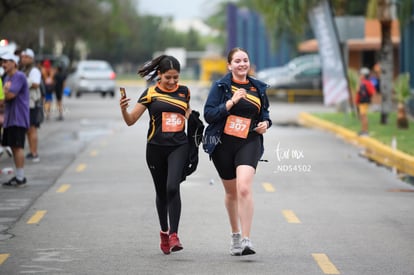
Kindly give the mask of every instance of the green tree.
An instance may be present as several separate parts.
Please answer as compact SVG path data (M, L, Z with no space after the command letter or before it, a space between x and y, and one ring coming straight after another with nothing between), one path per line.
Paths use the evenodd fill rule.
M217 45L220 45L223 50L223 54L226 47L227 33L226 25L227 15L227 4L229 3L222 2L221 3L217 5L215 12L212 13L205 21L206 24L215 30L218 31L218 35L214 38L210 38L210 42L211 42Z
M15 41L22 47L32 47L37 53L42 51L51 53L56 42L60 40L65 50L71 58L75 57L74 52L75 43L81 39L85 39L89 38L93 40L102 28L99 23L103 21L103 15L101 1L91 0L78 1L64 0L48 0L44 1L16 0L1 0L3 5L6 1L14 4L3 10L2 21L0 25L0 32L10 40ZM42 27L44 31L45 48L41 49L38 43L39 39L39 31Z
M191 51L200 50L200 36L197 31L196 31L192 28L190 28L190 29L186 35L185 36L185 42L184 46L187 50Z
M51 47L59 40L62 44L64 50L72 61L80 57L76 51L76 44L84 40L88 45L88 41L104 41L105 34L110 33L109 26L106 22L108 21L108 16L105 12L105 6L94 0L76 1L69 1L55 0L55 7L47 11L40 23L49 37L47 45ZM52 52L51 48L50 48L45 51L48 52ZM56 24L52 24L49 22L57 22ZM89 12L92 10L94 11L93 13Z
M41 1L35 0L0 0L0 25L3 24L4 20L10 18L10 17L14 17L33 11L33 9L50 7L53 3L55 1L51 0L45 0Z
M412 0L399 0L398 3L399 6L398 11L398 15L394 13L395 8L393 0L371 0L368 2L367 15L368 18L376 18L379 20L381 27L381 43L380 56L381 72L380 76L381 82L381 92L382 96L381 113L381 124L388 124L388 116L392 109L392 88L394 67L393 66L394 62L393 57L393 48L391 36L392 20L398 16L401 25L404 25L407 21L411 13L413 6Z
M62 46L63 53L69 56L70 60L75 60L80 58L77 46L80 42L87 47L87 58L99 58L106 59L112 63L141 63L151 58L155 51L162 51L169 47L185 47L191 50L203 50L204 42L196 31L180 32L171 27L172 17L141 16L136 8L136 0L84 0L80 1L66 0L0 0L0 31L1 35L16 43L23 48L31 46L38 54L41 50L45 53L52 53L57 43ZM39 42L39 31L42 27L44 31L44 48L40 49Z

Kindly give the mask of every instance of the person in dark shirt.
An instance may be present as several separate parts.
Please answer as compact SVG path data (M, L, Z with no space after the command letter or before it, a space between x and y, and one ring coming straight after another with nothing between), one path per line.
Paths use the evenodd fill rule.
M156 197L156 205L160 226L160 248L164 254L181 250L183 247L178 237L178 230L181 212L180 184L184 178L189 151L188 139L185 130L185 122L191 112L189 105L190 93L188 87L178 84L180 73L180 64L174 56L161 55L143 66L137 73L143 77L149 77L149 81L157 79L156 84L145 89L132 110L127 110L131 99L126 96L121 96L120 105L123 118L128 127L135 124L147 109L150 116L149 127L147 135L146 161L154 182Z
M63 100L63 93L66 77L66 75L61 65L60 64L57 68L56 74L54 76L55 89L55 93L57 101L57 106L59 114L57 120L63 120L63 113L64 111L62 98Z

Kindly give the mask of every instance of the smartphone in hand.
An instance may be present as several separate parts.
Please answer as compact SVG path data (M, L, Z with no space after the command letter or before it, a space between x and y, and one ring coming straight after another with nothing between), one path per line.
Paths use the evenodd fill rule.
M120 87L120 90L121 98L126 98L126 91L124 87Z

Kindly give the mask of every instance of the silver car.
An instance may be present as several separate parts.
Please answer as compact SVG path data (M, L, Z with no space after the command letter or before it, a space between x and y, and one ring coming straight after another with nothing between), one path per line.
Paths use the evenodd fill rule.
M318 54L310 54L297 57L293 59L285 65L280 67L273 67L257 72L257 78L268 84L272 89L301 89L320 90L322 87L322 75L320 58Z
M116 74L111 66L107 61L101 60L83 60L78 62L78 63L68 76L66 81L66 85L70 90L70 95L75 94L78 98L84 93L99 93L103 96L109 95L114 98L116 86Z

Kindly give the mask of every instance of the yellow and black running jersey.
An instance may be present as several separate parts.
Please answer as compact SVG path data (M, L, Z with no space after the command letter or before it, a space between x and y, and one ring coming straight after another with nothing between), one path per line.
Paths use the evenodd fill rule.
M256 88L248 81L244 82L244 83L236 81L233 79L231 84L232 92L233 93L239 89L242 88L246 90L247 94L246 98L242 99L230 109L230 114L247 118L251 119L252 123L250 125L250 130L254 129L257 125L261 106L260 98Z
M152 86L145 90L138 100L138 102L146 106L148 110L150 118L147 139L148 143L160 145L172 146L184 144L188 142L185 132L185 113L189 106L190 94L188 87L179 85L173 91L163 91L159 85L155 86Z

